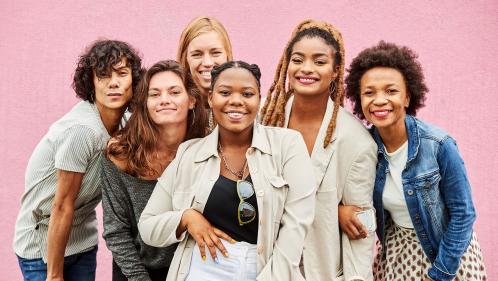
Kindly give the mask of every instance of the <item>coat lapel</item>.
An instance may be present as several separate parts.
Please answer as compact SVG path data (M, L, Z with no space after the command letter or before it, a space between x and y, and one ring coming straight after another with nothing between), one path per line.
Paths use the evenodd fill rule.
M323 143L327 132L327 128L333 113L333 109L334 103L329 97L327 104L326 111L315 142L314 145L311 156L311 161L313 165L314 173L317 186L320 186L322 182L326 172L328 166L332 158L335 149L334 146L329 144L326 148L323 147ZM289 98L289 99L286 105L285 115L285 127L288 127L288 124L292 108L293 100L293 96ZM335 131L330 143L334 142L336 138L336 133Z

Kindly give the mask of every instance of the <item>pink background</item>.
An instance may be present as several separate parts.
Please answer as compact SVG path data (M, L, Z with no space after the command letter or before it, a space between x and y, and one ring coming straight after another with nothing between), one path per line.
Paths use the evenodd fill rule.
M415 1L401 5L399 1L270 1L227 1L234 4L222 6L215 1L115 1L53 1L52 5L43 1L4 1L0 2L0 78L0 129L0 212L3 216L0 250L0 280L20 280L21 276L12 247L14 224L24 187L23 180L26 163L32 151L51 123L58 119L78 101L70 87L71 80L77 57L91 41L102 37L128 41L142 52L146 67L159 60L175 57L177 43L182 29L193 17L204 14L216 17L225 25L233 43L235 58L259 64L263 74L263 89L267 89L271 81L277 62L294 26L304 18L326 19L342 31L346 43L347 65L360 50L383 39L412 47L419 53L430 90L426 107L420 111L420 118L445 128L457 140L468 170L478 215L475 227L482 246L490 280L498 279L498 255L495 238L498 196L496 192L498 169L498 112L497 89L498 1ZM111 280L111 255L101 240L98 256L97 280Z

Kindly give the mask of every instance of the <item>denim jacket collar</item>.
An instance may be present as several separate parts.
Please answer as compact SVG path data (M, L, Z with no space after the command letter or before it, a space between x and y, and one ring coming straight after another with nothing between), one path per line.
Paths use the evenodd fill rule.
M408 152L407 165L413 160L417 157L418 152L420 144L420 138L418 126L415 118L409 115L406 115L405 120L405 124L407 132L408 144ZM377 144L378 150L378 155L382 155L387 162L387 154L385 150L385 147L378 131L375 127L372 127L372 134L374 139Z

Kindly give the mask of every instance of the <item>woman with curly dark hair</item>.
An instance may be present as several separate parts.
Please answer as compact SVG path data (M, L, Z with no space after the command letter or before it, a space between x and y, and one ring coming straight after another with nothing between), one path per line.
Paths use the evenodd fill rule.
M132 100L133 112L128 123L110 141L105 151L107 158L103 157L103 175L102 199L104 226L104 238L113 255L113 280L165 280L176 245L165 248L155 248L144 244L138 232L137 222L156 184L158 178L176 155L176 151L181 142L194 138L205 137L207 118L200 94L193 89L194 86L187 73L177 62L170 60L157 62L144 75Z
M408 48L381 41L375 46L362 51L351 63L346 81L347 85L346 96L354 103L354 112L359 118L367 120L372 126L370 131L378 146L378 161L374 193L374 204L376 212L378 243L378 253L373 267L375 280L481 280L486 280L486 275L480 248L472 228L476 217L471 195L471 189L463 162L454 139L441 129L415 118L416 113L424 104L428 89L425 84L422 68L415 53ZM354 237L355 221L344 218L354 211L348 206L343 206L340 211L341 228L350 236Z

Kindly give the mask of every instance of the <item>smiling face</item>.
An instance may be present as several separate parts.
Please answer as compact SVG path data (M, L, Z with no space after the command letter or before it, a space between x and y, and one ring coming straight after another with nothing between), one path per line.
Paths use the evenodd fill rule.
M404 127L404 122L406 114L406 108L409 106L410 100L403 75L397 69L386 67L375 67L365 72L362 77L360 83L360 90L362 111L366 119L381 131L385 129L401 128L400 126Z
M334 62L334 58L335 50L320 37L303 37L300 41L296 42L293 46L288 67L288 72L289 86L294 90L294 94L301 95L316 95L329 94L329 87L337 75L337 67Z
M193 39L189 44L187 48L187 62L189 66L189 70L196 85L203 93L207 94L211 85L211 71L214 67L222 64L227 61L227 54L221 38L216 31L211 31L209 32L203 33Z
M94 70L93 80L95 91L95 103L99 111L106 110L123 110L127 105L132 96L133 89L132 88L132 71L130 67L126 65L127 63L126 58L122 58L120 62L112 66L112 71L109 77L98 77Z
M256 79L249 70L242 68L229 68L220 73L213 88L213 92L209 96L209 104L212 109L214 117L220 127L220 131L225 130L234 133L240 133L251 129L259 108L260 96Z
M194 108L195 100L188 95L182 80L178 75L170 71L164 71L154 74L150 80L147 101L147 109L150 117L155 124L161 126L161 125L180 124L187 122L188 111Z

